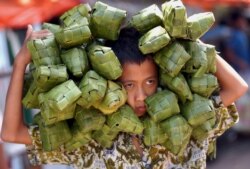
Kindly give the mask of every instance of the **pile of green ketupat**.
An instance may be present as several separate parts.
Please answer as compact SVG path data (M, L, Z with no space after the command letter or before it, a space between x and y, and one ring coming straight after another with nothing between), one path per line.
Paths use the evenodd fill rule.
M160 144L176 155L181 155L185 149L191 138L201 141L207 138L215 124L216 120L213 104L209 97L218 87L217 78L213 75L216 71L215 60L216 52L214 46L202 43L198 39L214 24L214 15L209 12L197 14L187 17L185 7L180 0L171 0L164 3L161 11L156 5L152 5L142 10L131 18L128 25L137 29L141 34L138 46L143 54L152 54L159 67L160 76L159 78L161 90L149 97L145 101L148 112L148 116L140 119L136 116L131 107L125 104L127 98L125 90L121 84L113 82L122 75L122 67L112 49L103 45L106 40L114 40L118 38L121 25L126 16L126 11L109 6L101 2L96 2L92 9L88 4L81 4L63 14L60 18L61 26L48 23L43 23L43 28L49 29L54 35L45 38L28 41L28 48L32 54L29 75L26 81L25 95L23 99L23 105L27 108L40 109L40 113L35 116L34 123L39 126L44 151L52 151L63 145L70 151L87 144L92 138L104 147L111 147L119 132L125 132L144 135L144 143L148 146Z

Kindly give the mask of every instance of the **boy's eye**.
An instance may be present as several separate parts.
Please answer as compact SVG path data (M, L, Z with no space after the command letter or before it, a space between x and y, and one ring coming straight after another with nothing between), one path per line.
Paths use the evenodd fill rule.
M155 83L155 80L154 79L150 79L146 81L147 86L148 85L151 85Z
M125 89L129 89L133 88L134 84L133 86L133 83L125 83L124 85Z

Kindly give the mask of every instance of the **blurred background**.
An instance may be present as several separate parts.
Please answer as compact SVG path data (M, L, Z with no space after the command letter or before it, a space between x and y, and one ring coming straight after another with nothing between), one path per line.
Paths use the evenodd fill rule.
M92 6L97 0L41 0L37 1L33 0L0 0L0 92L0 131L1 133L2 120L4 111L5 99L12 70L13 61L24 40L27 24L32 24L36 30L41 29L41 23L47 22L59 24L58 17L67 10L80 3L88 3ZM250 0L183 0L189 16L196 13L207 11L211 11L215 14L216 22L214 25L201 39L206 43L215 45L217 50L221 56L233 66L243 77L250 85L250 9ZM240 115L240 119L239 123L220 137L217 142L217 158L214 160L207 160L207 169L249 169L250 163L250 91L236 102L237 107ZM0 140L0 169L49 169L72 169L68 166L56 165L30 166L27 157L25 150L25 145L18 144L4 143ZM128 11L127 21L132 15L154 3L160 7L166 0L100 0L110 5ZM24 120L26 124L30 124L32 117L32 110L24 110Z

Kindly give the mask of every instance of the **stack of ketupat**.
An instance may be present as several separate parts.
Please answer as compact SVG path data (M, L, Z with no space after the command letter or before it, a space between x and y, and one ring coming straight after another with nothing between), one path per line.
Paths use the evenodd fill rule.
M181 155L192 138L201 141L208 137L209 133L214 128L216 121L216 116L212 101L209 98L218 87L217 78L213 75L216 71L215 62L216 51L214 46L202 43L198 39L214 24L214 16L210 12L202 13L187 17L185 7L180 0L169 0L162 5L162 12L156 5L152 5L142 10L131 18L129 25L137 29L142 34L138 46L143 54L152 54L159 67L161 89L155 94L147 98L145 102L148 110L148 116L140 119L136 116L131 107L125 104L127 97L123 86L113 81L122 75L121 65L112 49L103 45L106 40L114 40L118 38L121 25L126 16L126 11L109 6L101 2L96 2L92 9L88 4L81 4L63 14L60 18L61 26L48 23L43 23L43 27L48 29L54 34L46 38L29 41L28 48L32 55L32 62L29 67L31 75L27 84L31 84L23 99L24 106L28 108L37 108L42 111L35 117L34 124L38 123L44 150L53 151L63 144L69 151L89 143L92 138L105 147L110 147L120 131L137 134L144 134L144 143L148 146L159 144L163 145L170 151L176 155Z

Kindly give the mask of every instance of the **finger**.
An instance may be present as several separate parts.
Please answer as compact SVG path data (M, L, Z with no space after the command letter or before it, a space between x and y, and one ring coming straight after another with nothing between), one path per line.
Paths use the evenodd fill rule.
M25 40L28 40L30 38L33 31L33 29L32 25L29 24L27 28L27 30Z

